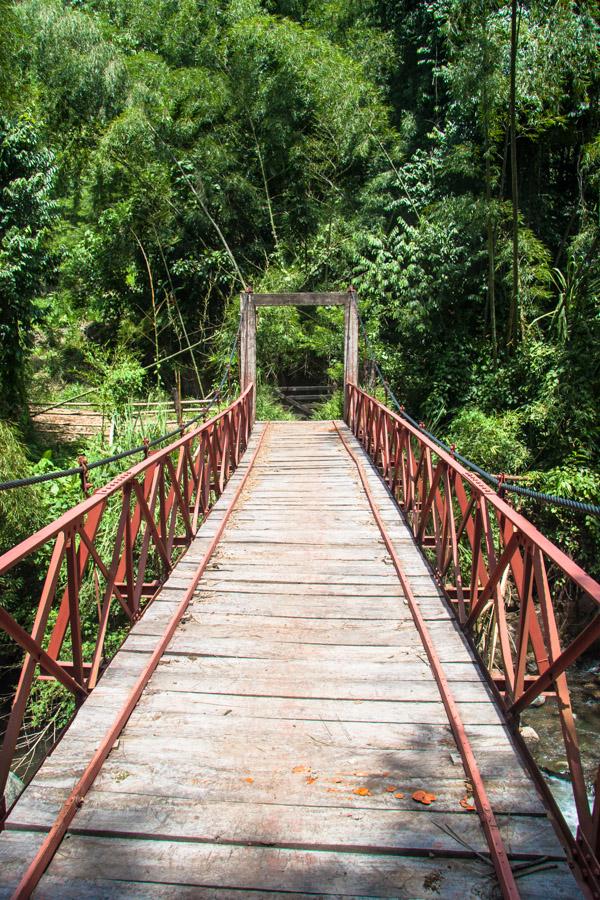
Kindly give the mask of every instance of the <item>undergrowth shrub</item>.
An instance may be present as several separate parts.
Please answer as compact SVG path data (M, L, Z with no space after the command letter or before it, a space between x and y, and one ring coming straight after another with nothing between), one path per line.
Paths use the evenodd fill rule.
M487 414L476 408L464 408L452 421L447 439L448 443L454 443L459 453L468 457L492 473L504 472L514 474L521 472L529 461L529 450L521 438L521 422L519 414L512 410L499 415Z
M344 403L343 390L337 389L328 399L317 405L313 411L311 418L314 420L338 420L343 418L343 407Z
M292 412L285 408L277 398L271 387L265 384L258 386L256 402L256 419L260 421L278 420L291 421L296 419Z

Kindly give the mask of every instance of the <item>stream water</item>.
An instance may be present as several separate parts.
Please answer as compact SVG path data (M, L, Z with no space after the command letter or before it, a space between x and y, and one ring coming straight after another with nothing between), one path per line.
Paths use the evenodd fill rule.
M548 701L541 706L530 708L521 717L522 725L531 726L539 737L538 741L527 740L528 746L543 774L570 828L574 834L577 826L577 818L558 713L555 701ZM593 786L600 761L600 662L594 661L574 668L567 675L572 700L581 754L589 795L593 798Z

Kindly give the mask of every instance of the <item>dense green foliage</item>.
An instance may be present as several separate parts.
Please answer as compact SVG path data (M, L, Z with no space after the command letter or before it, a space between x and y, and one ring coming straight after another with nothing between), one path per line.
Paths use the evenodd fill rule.
M209 390L236 329L236 294L246 282L261 290L336 289L355 283L369 336L385 371L406 407L486 466L516 474L530 471L533 486L600 502L600 451L596 406L600 390L600 253L600 18L594 1L524 0L518 5L517 44L511 48L511 5L490 0L207 0L26 0L13 4L0 2L0 104L0 393L3 415L21 421L24 395L42 399L100 384L116 407L134 394L173 386L177 371L188 393ZM260 313L259 359L263 381L341 382L340 310L271 310ZM594 522L531 507L527 511L597 573ZM511 57L514 61L515 167L511 165Z
M45 233L56 205L51 196L55 173L53 152L41 145L39 133L34 122L24 115L14 122L0 116L0 298L0 371L4 374L0 406L6 412L14 402L24 400L24 386L23 381L25 366L23 351L30 344L29 331L35 314L34 298L40 287L40 281L49 265L49 255L44 243Z

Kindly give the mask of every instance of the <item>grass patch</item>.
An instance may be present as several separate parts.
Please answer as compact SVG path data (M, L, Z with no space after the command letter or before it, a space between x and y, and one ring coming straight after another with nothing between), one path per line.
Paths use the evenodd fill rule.
M338 389L326 400L316 406L312 414L311 419L316 420L338 420L343 418L343 391Z
M259 386L257 391L256 412L256 420L267 421L273 420L278 421L293 421L297 418L292 412L284 407L278 399L270 386L264 384Z

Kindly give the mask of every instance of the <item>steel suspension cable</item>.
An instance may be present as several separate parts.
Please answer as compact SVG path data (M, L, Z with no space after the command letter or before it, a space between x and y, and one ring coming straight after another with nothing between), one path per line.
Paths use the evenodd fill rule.
M389 397L400 416L407 421L421 433L487 482L497 489L499 493L510 492L553 505L592 515L600 516L600 506L581 501L541 492L507 481L490 473L468 458L462 455L424 427L405 411L404 407L400 403L383 373L373 351L372 346L362 319L358 313L359 326L364 339L368 357Z
M106 466L110 464L141 453L147 453L148 449L155 447L171 438L181 435L182 430L186 430L206 416L207 412L212 409L219 400L224 386L232 367L241 328L241 323L232 342L228 358L220 381L216 389L209 394L210 402L201 413L185 422L176 428L152 440L88 464L85 467L81 465L61 470L54 471L24 478L0 482L0 491L9 490L20 487L31 486L67 477L84 474L88 471Z

